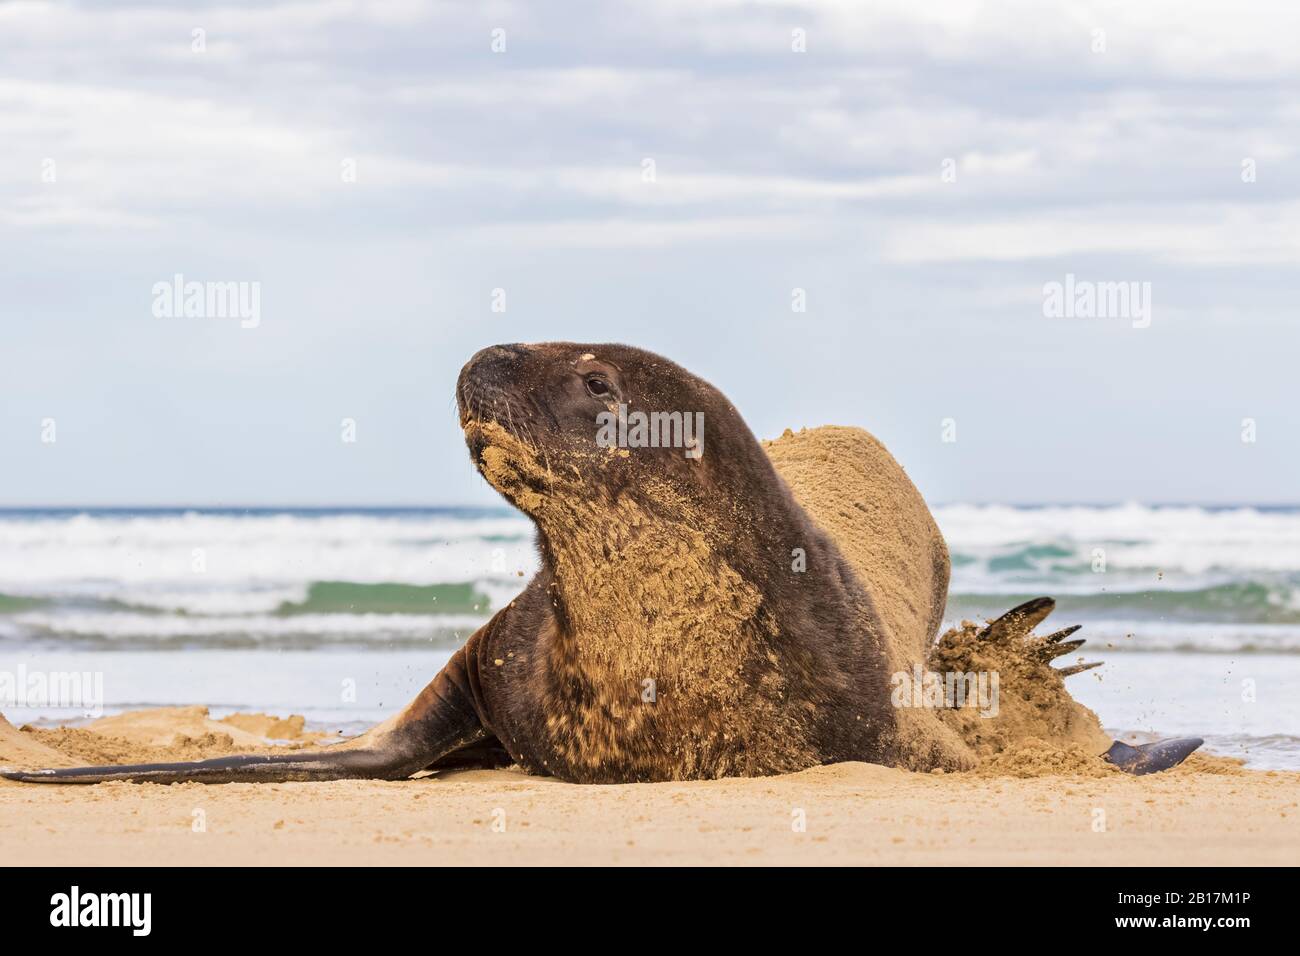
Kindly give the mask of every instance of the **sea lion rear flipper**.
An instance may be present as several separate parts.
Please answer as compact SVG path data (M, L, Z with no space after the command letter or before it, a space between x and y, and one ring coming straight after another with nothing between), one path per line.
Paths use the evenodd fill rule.
M1168 769L1180 764L1189 755L1203 744L1203 738L1175 738L1134 746L1116 740L1104 755L1104 759L1128 773L1135 775L1144 775Z
M1055 601L1049 597L1039 597L1023 603L990 622L981 631L979 635L980 639L998 642L1027 636L1055 609Z
M348 779L404 779L462 747L492 737L480 720L471 688L464 648L460 649L416 699L399 714L350 742L319 751L269 755L241 755L191 762L72 768L68 769L0 772L2 777L23 782L85 784L113 781L169 783L192 782L211 783L309 781Z
M1049 597L1039 597L1021 604L988 623L978 632L977 637L981 640L999 643L1022 640L1031 642L1034 656L1043 663L1048 663L1057 658L1078 650L1086 641L1082 639L1066 642L1062 640L1077 632L1083 625L1074 625L1042 637L1034 637L1031 632L1055 609L1055 601ZM1102 662L1081 662L1057 670L1061 677L1067 677L1100 666Z

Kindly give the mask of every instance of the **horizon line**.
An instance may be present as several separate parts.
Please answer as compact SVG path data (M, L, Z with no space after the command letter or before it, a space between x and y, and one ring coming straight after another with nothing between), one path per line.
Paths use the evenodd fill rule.
M524 517L528 516L504 501L498 504L446 503L324 504L289 504L277 503L87 504L0 504L0 512L80 512L245 511L399 511L466 510L515 512ZM1240 508L1283 509L1300 509L1300 501L1214 501L1190 500L1146 501L1135 499L1118 500L1055 500L1033 501L958 500L927 502L929 508L965 505L980 507L998 506L1017 508L1076 507L1111 508L1134 504L1154 508L1177 507L1194 507L1212 509Z

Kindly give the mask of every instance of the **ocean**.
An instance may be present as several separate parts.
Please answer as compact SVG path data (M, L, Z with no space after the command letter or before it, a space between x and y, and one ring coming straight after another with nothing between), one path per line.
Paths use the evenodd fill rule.
M86 694L73 701L33 691L30 675L82 675L99 682L93 713L202 702L218 717L238 709L305 714L310 726L353 733L389 715L413 697L464 639L517 592L537 567L530 522L505 509L425 508L417 509L164 509L0 510L0 708L14 724L86 719ZM1300 507L1024 506L953 504L933 509L954 559L947 619L983 619L1039 594L1058 598L1051 625L1084 624L1082 656L1106 666L1071 678L1069 687L1117 735L1202 735L1213 752L1241 756L1258 768L1300 768Z

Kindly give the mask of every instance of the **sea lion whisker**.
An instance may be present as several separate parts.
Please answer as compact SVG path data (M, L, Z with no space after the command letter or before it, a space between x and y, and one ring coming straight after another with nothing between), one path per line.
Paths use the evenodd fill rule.
M549 454L544 443L538 442L533 433L531 425L525 423L524 427L528 442L530 446L541 451L546 472L549 479L554 476L550 465Z
M514 424L511 405L509 399L505 398L504 400L505 404L508 430L513 434L519 434Z

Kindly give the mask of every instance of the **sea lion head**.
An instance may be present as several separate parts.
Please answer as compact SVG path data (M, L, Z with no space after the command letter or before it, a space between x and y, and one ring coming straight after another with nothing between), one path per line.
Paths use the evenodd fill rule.
M755 642L779 625L771 612L760 618L764 594L799 588L787 571L789 547L808 547L812 533L765 453L729 401L711 385L665 358L640 349L614 344L546 343L496 346L478 352L462 370L456 390L461 420L473 461L490 484L535 522L549 617L555 622L552 665L567 675L567 687L588 688L591 706L649 719L638 698L643 680L691 673L692 681L671 680L674 707L700 714L730 712L735 702L730 695L750 693L734 676L742 665L771 671L771 661ZM586 755L597 762L610 759L609 751L597 747ZM796 594L787 609L800 614L805 599Z
M631 499L646 513L663 520L698 513L701 506L713 513L730 502L744 502L761 511L765 491L779 489L777 507L785 507L784 492L759 444L727 398L710 384L660 355L620 344L557 343L496 345L479 351L461 370L456 391L461 422L473 460L486 479L510 501L541 524L558 509L571 518L576 503L607 508Z

